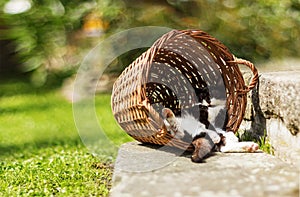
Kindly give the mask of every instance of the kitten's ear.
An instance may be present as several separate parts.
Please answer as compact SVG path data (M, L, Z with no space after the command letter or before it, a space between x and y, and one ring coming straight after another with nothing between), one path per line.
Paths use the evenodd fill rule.
M163 108L162 113L163 117L167 118L166 119L175 117L175 116L171 109L167 108Z

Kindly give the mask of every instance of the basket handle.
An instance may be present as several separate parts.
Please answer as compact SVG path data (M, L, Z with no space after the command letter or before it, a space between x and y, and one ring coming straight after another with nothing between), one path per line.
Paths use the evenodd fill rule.
M258 72L256 68L253 63L252 63L249 61L239 58L234 57L234 60L233 61L229 61L227 62L241 64L245 65L250 68L253 74L253 76L249 85L245 87L246 88L242 90L238 90L238 92L243 93L247 93L252 89L255 87L258 82L259 78Z

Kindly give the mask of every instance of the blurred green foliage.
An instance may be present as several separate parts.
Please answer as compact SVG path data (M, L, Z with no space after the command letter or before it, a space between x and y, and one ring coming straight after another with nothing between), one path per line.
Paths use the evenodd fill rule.
M147 0L143 1L133 0L76 0L72 1L62 0L31 0L31 8L24 12L16 14L5 13L5 7L7 3L14 0L0 1L0 40L12 40L15 45L15 51L19 60L22 64L22 70L27 72L35 69L40 76L45 76L49 70L54 68L65 69L75 68L79 65L84 53L102 39L116 32L138 26L152 25L157 26L163 26L178 29L202 29L222 41L235 55L255 62L290 56L296 57L300 56L300 0L255 0L251 1L233 0L167 0L163 1L155 0ZM85 29L85 18L89 13L94 13L102 23L103 31L98 37L90 37L81 32ZM126 54L122 59L127 63L131 61L126 60ZM131 58L136 56L128 53Z
M76 3L71 3L64 5L59 1L32 1L32 8L26 12L18 14L3 14L2 20L8 29L2 30L2 39L8 39L13 40L16 44L16 51L20 59L19 59L23 64L23 70L28 71L35 69L42 65L47 65L47 61L51 61L51 57L59 55L63 53L64 47L66 44L66 31L80 26L80 22L78 20L82 12L87 11L83 8L77 7Z

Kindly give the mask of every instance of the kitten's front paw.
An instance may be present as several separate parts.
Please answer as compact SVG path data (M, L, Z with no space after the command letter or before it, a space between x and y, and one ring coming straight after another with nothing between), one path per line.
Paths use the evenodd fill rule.
M163 108L162 111L162 113L163 117L167 119L167 120L171 118L175 118L175 116L171 109L167 108Z
M174 138L182 139L184 136L185 135L184 132L180 131L179 128L179 124L174 114L171 109L167 108L164 108L162 111L162 116L166 119L165 124L165 125L170 132L172 136L176 137Z

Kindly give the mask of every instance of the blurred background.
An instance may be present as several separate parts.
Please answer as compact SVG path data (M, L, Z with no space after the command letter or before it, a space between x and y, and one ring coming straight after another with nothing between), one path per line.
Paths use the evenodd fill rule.
M276 59L299 57L300 53L300 0L255 0L251 1L225 0L148 0L141 1L135 0L76 0L72 1L62 0L2 0L0 4L0 71L2 75L18 76L22 73L29 76L32 84L38 86L42 86L50 79L53 74L58 78L54 79L60 82L73 75L87 52L100 41L113 34L129 28L141 26L163 26L176 29L200 29L209 33L221 41L237 56L260 64ZM120 56L110 71L117 74L142 52L137 50Z
M274 71L278 69L273 62L299 67L300 47L300 0L141 0L0 0L0 196L21 196L27 194L39 196L51 196L62 193L72 196L107 196L110 187L111 171L107 161L113 161L116 154L115 150L107 150L105 157L100 159L89 152L81 141L73 118L72 103L72 85L79 67L86 54L101 41L116 33L130 28L144 26L161 26L176 29L200 29L207 32L221 41L237 56L254 62L259 68L266 67ZM98 84L98 93L95 98L97 120L108 137L116 145L132 140L116 123L111 112L110 101L110 91L114 80L126 66L147 49L136 49L119 56L105 71ZM88 122L84 116L82 121ZM94 129L87 127L89 131Z

